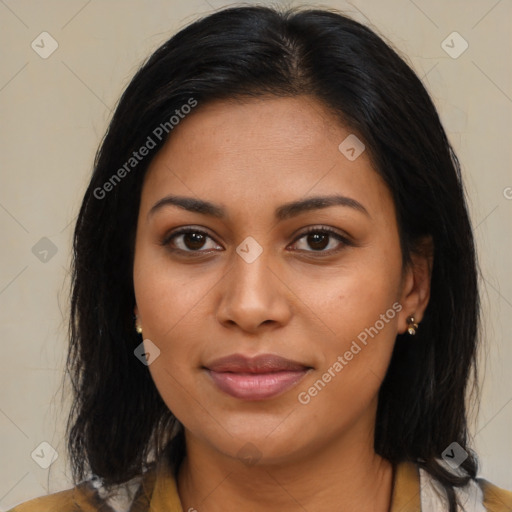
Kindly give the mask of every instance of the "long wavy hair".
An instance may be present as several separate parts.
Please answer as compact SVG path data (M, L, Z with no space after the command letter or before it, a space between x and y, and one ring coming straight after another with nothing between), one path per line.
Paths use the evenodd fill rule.
M135 232L143 177L154 156L172 133L168 120L193 98L198 107L216 99L308 95L319 101L363 139L375 169L385 181L394 199L404 266L422 238L431 235L435 249L431 280L431 298L414 342L398 334L389 368L379 392L374 450L394 464L413 460L445 486L453 512L456 502L453 486L461 486L477 476L477 458L468 446L467 409L468 390L477 391L476 354L480 311L475 248L459 165L434 106L420 79L397 53L372 30L337 11L299 8L285 10L255 6L223 9L190 24L158 48L138 70L121 97L95 159L94 170L82 203L74 232L69 350L67 364L75 399L67 423L67 442L75 483L90 475L99 475L107 486L120 484L142 473L165 449L175 462L185 454L184 438L178 422L159 395L148 370L133 354L141 339L134 329L133 257ZM454 440L469 452L460 476L446 470L440 460L442 453ZM126 164L151 135L155 147L130 168Z

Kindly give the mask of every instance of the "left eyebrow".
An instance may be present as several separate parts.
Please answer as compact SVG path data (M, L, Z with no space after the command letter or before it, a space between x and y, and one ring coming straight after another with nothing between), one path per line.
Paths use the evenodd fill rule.
M370 215L365 207L359 202L352 198L340 195L332 195L328 196L317 196L304 199L283 204L274 210L276 219L280 221L294 217L307 211L322 209L334 206L342 206L354 209L370 217ZM170 205L177 206L185 210L222 219L226 218L226 210L221 206L205 200L182 196L169 195L161 199L155 203L148 213L148 217L152 215L158 210L165 206Z
M370 217L370 215L365 207L359 202L352 198L340 195L331 195L329 196L318 196L305 199L284 204L276 209L275 216L278 220L284 220L298 215L304 212L318 209L322 209L334 206L342 206L352 208Z

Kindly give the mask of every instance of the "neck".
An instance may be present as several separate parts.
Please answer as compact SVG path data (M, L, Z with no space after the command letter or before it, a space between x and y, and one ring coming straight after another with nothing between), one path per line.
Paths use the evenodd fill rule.
M178 489L184 511L217 512L240 509L255 512L289 512L300 510L311 512L325 512L325 510L387 512L390 508L393 480L392 465L373 451L373 437L366 445L349 438L327 443L324 448L314 447L291 460L277 463L263 462L248 466L237 460L220 453L193 437L187 431L187 454L179 470Z

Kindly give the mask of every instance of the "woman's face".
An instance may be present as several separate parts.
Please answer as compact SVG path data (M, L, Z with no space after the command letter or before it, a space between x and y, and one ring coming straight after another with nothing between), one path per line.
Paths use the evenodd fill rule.
M250 99L243 103L219 101L200 106L175 127L169 140L151 163L143 185L137 228L134 269L136 308L147 350L161 352L148 367L161 397L186 429L187 440L224 456L274 462L298 459L325 446L360 439L372 444L378 391L386 372L397 333L405 332L407 315L420 319L428 290L419 291L418 278L412 270L403 268L394 205L389 191L371 164L367 153L353 135L311 97ZM215 361L230 356L241 356L224 362ZM175 234L186 227L187 233Z

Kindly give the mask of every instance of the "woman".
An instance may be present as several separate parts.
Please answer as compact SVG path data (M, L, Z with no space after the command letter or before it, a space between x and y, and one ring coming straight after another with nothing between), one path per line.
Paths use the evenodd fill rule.
M469 447L465 398L470 376L474 377L479 307L475 250L457 161L426 90L407 64L371 30L334 11L227 8L188 26L159 48L138 72L122 96L98 155L76 226L68 366L74 382L75 400L67 427L75 488L21 504L12 511L292 511L349 510L400 511L511 510L512 494L476 477L478 460Z

